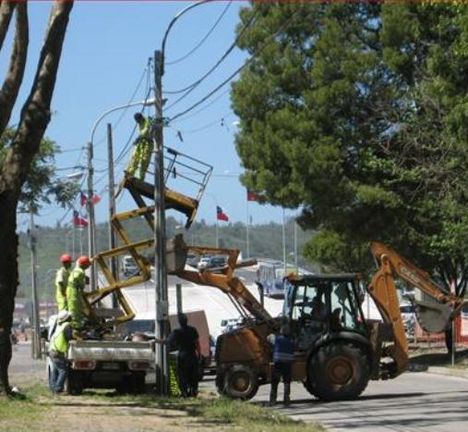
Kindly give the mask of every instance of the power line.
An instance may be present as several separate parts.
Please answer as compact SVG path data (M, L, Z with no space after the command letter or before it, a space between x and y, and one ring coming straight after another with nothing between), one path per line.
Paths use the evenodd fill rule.
M132 94L129 101L128 100L127 105L131 104L134 100L136 95L140 88L144 78L147 77L147 84L148 84L152 66L152 58L149 58L146 67L145 67L136 87ZM114 132L118 127L130 107L128 106L123 109L123 110L117 120L113 126ZM98 146L106 141L106 138L103 138L94 143L94 147Z
M243 27L233 42L224 53L216 63L201 77L197 80L191 84L182 89L175 91L164 93L170 94L174 94L185 93L177 99L165 109L169 109L174 106L186 97L197 87L210 75L211 75L228 56L236 47L239 40L243 34L250 26L252 24L258 13L259 12L255 12L249 19L247 23Z
M194 117L212 105L219 100L231 90L229 89L228 89L223 92L218 95L218 96L208 103L201 108L190 115L186 116L182 119L177 120L173 123L177 123L179 121L183 121Z
M199 49L208 38L213 32L228 10L232 4L233 0L230 0L216 21L206 34L197 45L184 55L175 60L168 62L164 63L167 65L174 65L178 63L179 63L187 58Z
M225 85L231 81L235 76L245 68L263 51L270 41L270 40L274 38L282 31L290 25L293 19L299 13L300 9L299 9L284 23L278 28L276 32L265 39L264 43L257 52L252 55L245 63L236 70L227 78L211 91L201 99L190 106L190 107L183 111L170 118L170 122L174 120L181 117L195 108L211 97L214 94Z

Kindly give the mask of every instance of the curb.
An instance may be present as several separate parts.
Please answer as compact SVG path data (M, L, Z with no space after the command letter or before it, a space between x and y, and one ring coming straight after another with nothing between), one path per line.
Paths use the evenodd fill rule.
M459 369L448 367L438 367L432 366L427 369L427 373L449 376L457 377L461 378L468 379L468 370L464 369Z

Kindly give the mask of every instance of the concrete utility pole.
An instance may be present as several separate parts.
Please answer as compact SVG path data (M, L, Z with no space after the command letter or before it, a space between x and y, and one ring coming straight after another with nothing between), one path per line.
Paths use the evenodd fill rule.
M88 142L87 147L87 168L88 172L87 179L87 185L88 189L86 202L88 215L88 254L89 258L93 257L95 253L95 220L93 198L94 193L93 190L93 176L94 170L92 166L93 152L93 147L91 142ZM96 289L96 281L95 264L93 263L90 267L90 286L92 291Z
M165 211L164 156L163 129L164 125L162 91L162 77L164 73L164 59L162 51L157 50L154 55L155 77L155 101L156 117L152 132L155 151L154 157L155 167L155 178L154 199L155 203L154 214L155 225L154 230L155 252L155 285L156 313L155 320L156 338L162 339L166 338L169 332L168 313L168 293L166 263L166 234ZM155 360L156 374L156 389L159 394L164 396L169 395L169 367L167 346L157 343Z
M32 209L30 209L30 215L29 238L31 254L32 294L32 337L31 354L33 359L40 359L41 355L40 338L39 305L37 289L37 259L36 240L34 218L34 214Z
M115 190L113 154L113 145L112 126L109 122L107 125L107 136L108 158L108 176L109 192L109 220L108 227L109 245L109 249L114 249L116 246L115 234L112 225L112 219L116 212ZM118 263L116 257L111 257L111 271L114 279L117 279L119 270ZM112 295L112 304L114 308L118 306L118 303L115 294Z

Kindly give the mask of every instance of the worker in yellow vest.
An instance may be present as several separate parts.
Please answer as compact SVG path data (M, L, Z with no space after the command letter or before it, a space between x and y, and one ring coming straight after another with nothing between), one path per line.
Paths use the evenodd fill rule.
M49 349L49 356L53 364L51 371L52 376L49 381L50 389L55 394L63 393L64 385L68 374L68 362L67 358L69 342L72 338L71 315L67 310L61 310L57 317L57 326L50 340Z
M134 176L138 168L139 171L137 178L143 181L147 172L153 150L153 140L151 134L151 118L146 118L140 113L136 113L134 117L139 129L139 135L134 144L134 149L130 163L126 171L128 175Z
M66 293L68 309L71 315L71 324L74 329L79 330L83 329L86 319L86 314L87 304L84 297L84 290L86 283L86 279L85 271L91 264L90 259L86 256L82 256L78 258L75 267L69 276Z
M66 292L68 280L70 274L70 270L72 262L72 258L69 254L64 254L59 258L62 264L61 268L57 271L55 281L55 294L58 311L67 310L67 305Z

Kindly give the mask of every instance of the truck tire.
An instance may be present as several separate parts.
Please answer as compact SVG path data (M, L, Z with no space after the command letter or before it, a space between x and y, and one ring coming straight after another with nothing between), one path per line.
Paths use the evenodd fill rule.
M223 381L223 388L221 394L230 398L244 400L248 400L254 397L258 390L259 385L257 373L250 366L238 364L240 365L234 365L225 372Z
M130 387L131 393L136 394L140 394L145 393L146 388L145 381L145 377L146 373L144 372L133 372L131 378L131 383Z
M68 375L65 386L65 389L68 394L77 396L82 394L83 392L83 387L82 378L80 372L70 369L68 373Z
M339 341L320 347L318 350L309 360L307 381L304 383L307 390L319 399L327 401L344 400L356 399L363 392L367 385L370 377L370 369L368 360L365 352L360 348L354 345L344 342Z

